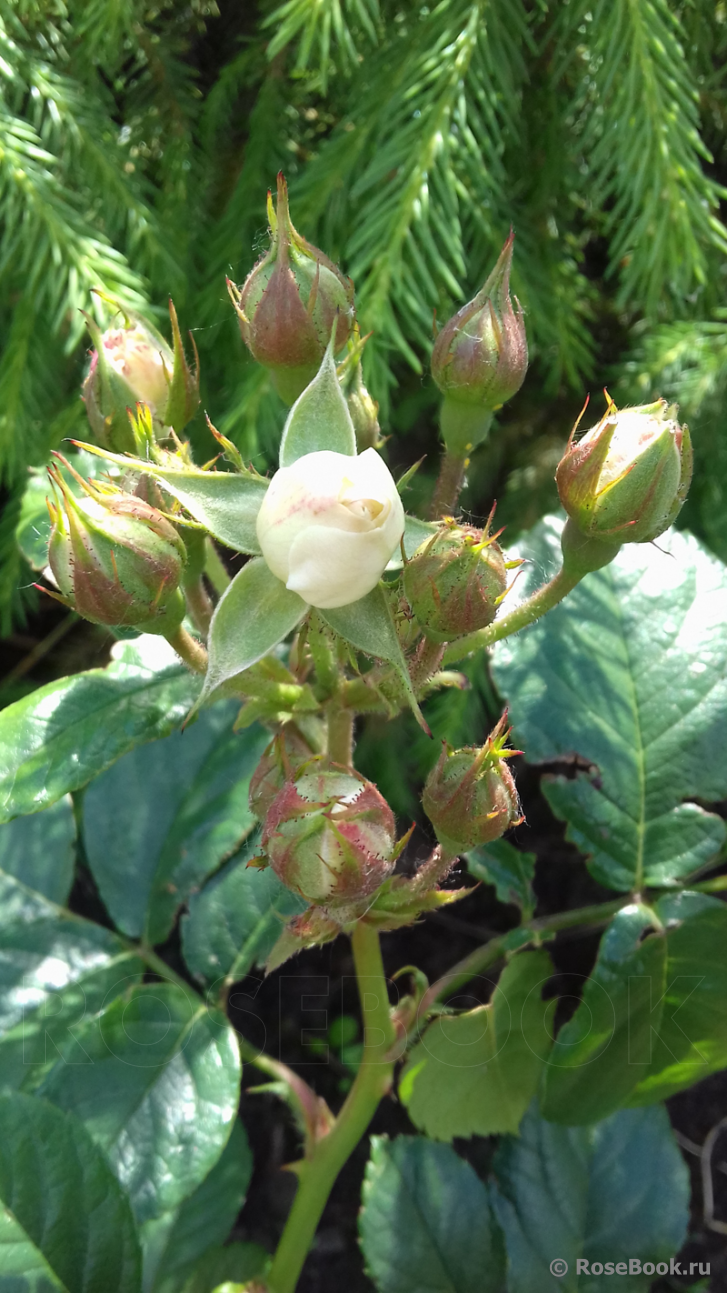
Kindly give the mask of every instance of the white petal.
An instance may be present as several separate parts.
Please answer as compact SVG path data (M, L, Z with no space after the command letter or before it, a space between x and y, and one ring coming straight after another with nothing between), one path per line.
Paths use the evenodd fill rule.
M375 587L392 553L382 531L360 534L311 526L297 537L290 551L290 575L286 586L312 605L325 610L349 604L364 596Z

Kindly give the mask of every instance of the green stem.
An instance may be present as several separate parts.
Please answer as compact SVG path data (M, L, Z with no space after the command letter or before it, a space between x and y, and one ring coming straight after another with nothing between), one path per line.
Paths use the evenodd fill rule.
M553 578L512 611L485 628L472 633L450 644L445 651L443 662L445 667L480 649L487 647L529 625L555 606L575 587L582 577L580 574L568 573L562 568Z
M431 518L437 520L454 512L464 481L465 472L469 459L465 456L460 456L445 448L441 461L440 469L431 505Z
M418 1018L423 1019L432 1007L445 999L463 985L501 959L507 949L509 934L505 934L492 939L481 947L477 948L465 958L453 966L451 971L431 985L422 1000ZM607 923L617 912L634 901L633 895L629 894L613 901L579 908L526 922L525 929L533 932L533 941L542 934L553 933L579 926L596 926Z
M183 592L189 613L196 628L206 639L208 634L213 611L213 605L205 587L202 576L183 583Z
M293 1293L326 1203L340 1171L366 1132L380 1101L390 1088L393 1075L393 1062L387 1057L395 1039L395 1031L391 1021L387 989L377 931L359 921L352 935L352 943L364 1029L364 1050L357 1076L333 1128L315 1146L310 1157L298 1164L299 1182L296 1196L266 1281L271 1293Z
M181 626L174 633L166 637L172 647L193 672L203 674L207 672L208 656L204 646Z
M563 565L556 575L511 612L487 627L470 634L452 643L444 654L444 667L479 649L485 648L529 625L558 604L587 574L602 568L613 560L622 546L620 540L591 538L580 533L570 518L564 527L561 538Z
M345 767L351 767L353 758L353 740L354 716L351 710L344 709L334 702L328 709L328 756L332 761Z
M442 643L438 643L424 636L418 646L410 668L410 673L412 684L416 693L428 682L434 673L438 670L443 658L445 648Z
M225 567L211 539L207 537L205 547L205 572L215 592L220 596L225 592L230 583L230 579Z

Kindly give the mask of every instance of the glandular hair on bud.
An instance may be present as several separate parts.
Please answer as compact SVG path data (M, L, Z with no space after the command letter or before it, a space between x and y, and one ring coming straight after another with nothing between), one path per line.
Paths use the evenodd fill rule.
M276 211L269 194L268 211L272 241L270 249L253 269L241 289L228 282L243 339L254 358L271 371L274 383L283 399L292 404L316 375L335 325L335 352L345 345L353 323L353 286L325 254L302 237L293 226L289 213L286 181L281 173L278 177Z
M422 804L442 847L450 853L459 853L494 840L522 819L514 779L506 762L516 751L504 749L507 736L502 719L483 746L451 750L445 745L438 761L427 779L422 797Z
M373 893L392 872L395 862L395 821L390 808L375 786L357 773L332 766L321 765L309 771L305 766L296 778L285 783L269 808L263 827L262 846L275 872L288 887L302 895L308 902L329 907L356 901Z
M421 628L434 641L445 642L487 626L493 621L507 586L507 569L502 551L494 538L476 527L458 524L450 518L444 520L438 531L421 545L404 567L403 580L404 592Z
M186 558L184 543L173 525L154 507L138 497L117 491L107 493L86 485L87 492L79 499L72 494L58 472L50 473L56 493L56 502L49 502L52 522L48 561L62 598L82 616L95 623L141 629L146 632L168 634L175 631L183 619L186 604L178 588Z

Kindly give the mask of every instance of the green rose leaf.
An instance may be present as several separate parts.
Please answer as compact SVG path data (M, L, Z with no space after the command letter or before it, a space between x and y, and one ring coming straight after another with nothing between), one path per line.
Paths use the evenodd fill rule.
M33 1089L41 1082L46 1072L60 1059L71 1067L89 1062L77 1031L86 1019L94 1019L107 1004L139 982L145 969L140 958L110 931L73 915L11 877L0 872L0 1087Z
M572 1018L560 1029L547 1063L541 1105L543 1115L552 1121L570 1124L584 1124L598 1121L618 1109L650 1067L652 1029L658 1025L666 981L666 940L662 933L652 933L653 913L635 904L618 913L602 937L597 962L584 987L583 998Z
M241 844L256 824L248 805L249 781L270 735L256 724L238 735L231 730L238 706L228 703L203 712L195 724L156 743L142 746L122 758L90 785L83 799L83 834L88 861L105 904L116 925L128 936L142 937L151 945L164 941L172 927L176 911L188 897Z
M334 609L319 610L318 614L336 633L356 649L372 657L386 661L392 665L401 681L411 708L421 727L430 735L429 728L421 713L412 685L403 651L396 630L387 593L382 584L378 584L371 592L353 603Z
M221 1155L238 1109L240 1064L235 1034L223 1016L207 1009L196 994L171 983L156 983L138 987L112 1003L98 1018L89 1019L73 1030L87 1056L86 1063L72 1065L60 1060L46 1077L38 1093L81 1118L96 1142L101 1146L130 1198L139 1225L177 1207L202 1182Z
M198 691L199 683L180 663L169 645L157 636L146 636L115 646L113 661L106 669L96 669L61 679L38 689L0 712L0 823L48 807L70 791L78 790L133 747L166 735L182 724Z
M306 909L304 900L285 887L270 867L263 870L245 865L260 844L257 835L240 857L234 859L197 894L189 900L189 914L182 918L182 946L186 963L196 977L208 983L226 980L231 983L243 978L256 964L264 964L280 934L284 920Z
M715 898L685 891L678 895L666 895L655 904L656 913L666 926L667 962L663 1000L651 1034L651 1064L630 1096L629 1104L636 1105L664 1099L727 1066L727 905ZM655 992L652 1004L658 1005Z
M536 854L523 852L504 839L498 839L485 846L473 849L466 856L467 868L471 875L487 884L494 885L499 901L521 907L524 921L529 920L534 913L536 901L532 888L536 859Z
M190 515L223 544L241 553L258 554L260 550L256 530L257 515L268 488L269 482L252 474L192 470L176 471L169 468L158 468L149 472L178 500Z
M0 870L21 879L32 889L61 905L66 901L73 881L75 859L76 829L72 803L69 797L65 797L43 812L15 819L0 827Z
M129 1203L100 1151L79 1121L42 1100L18 1093L0 1094L0 1196L3 1206L0 1216L0 1293L133 1293L140 1293L140 1253Z
M497 645L494 661L496 682L509 704L516 739L533 762L557 760L576 753L593 768L570 779L560 776L544 783L544 791L556 815L568 821L568 838L589 856L589 869L601 883L619 891L673 883L708 863L725 841L725 822L690 800L718 801L727 795L727 571L693 537L672 531L653 545L625 545L612 565L588 576L559 606L531 628ZM522 582L524 595L558 564L560 521L550 517L524 540L521 553L530 559L529 572Z
M243 553L256 554L260 552L256 530L257 515L270 482L252 471L221 472L180 465L174 455L167 455L168 461L160 464L113 453L87 444L88 451L114 463L125 471L134 470L152 477L180 502L193 518L223 544Z
M359 1225L366 1268L380 1293L486 1293L504 1293L505 1277L501 1238L491 1210L488 1191L469 1164L463 1161L450 1146L433 1143L422 1138L399 1137L392 1142L385 1137L374 1137L362 1193L363 1205Z
M257 558L247 563L234 578L217 605L211 624L209 638L209 665L203 689L194 709L204 704L223 684L230 683L241 673L259 660L283 640L302 620L308 609L306 603L274 576L263 559Z
M184 1286L188 1277L193 1275L199 1259L225 1241L245 1200L253 1168L252 1155L244 1128L238 1118L233 1124L231 1135L218 1161L198 1188L174 1210L146 1223L141 1232L144 1287L152 1293L175 1293Z
M646 1293L653 1283L653 1275L628 1274L628 1258L639 1257L642 1263L669 1261L685 1239L689 1213L689 1179L687 1169L675 1142L666 1111L659 1106L644 1110L624 1110L590 1127L564 1128L544 1120L533 1107L523 1121L519 1137L504 1141L494 1161L498 1189L493 1202L505 1235L508 1259L508 1293L605 1293L617 1286L619 1293ZM626 1261L627 1270L577 1275L578 1258L602 1265ZM567 1273L551 1273L551 1261L567 1263Z
M173 1274L154 1288L153 1293L238 1293L246 1293L248 1281L262 1277L270 1261L268 1252L256 1243L235 1243L208 1250L199 1260L194 1269L180 1282Z
M434 1139L449 1140L456 1136L488 1135L504 1132L516 1133L521 1120L535 1092L552 1039L551 1024L556 1002L543 1003L542 990L553 971L548 953L543 951L518 954L504 969L490 1003L455 1017L436 1017L412 1051L400 1079L399 1094L416 1126Z
M355 430L338 380L331 342L329 344L317 375L292 406L284 427L280 448L279 467L286 467L307 454L324 450L328 450L350 456L356 456Z

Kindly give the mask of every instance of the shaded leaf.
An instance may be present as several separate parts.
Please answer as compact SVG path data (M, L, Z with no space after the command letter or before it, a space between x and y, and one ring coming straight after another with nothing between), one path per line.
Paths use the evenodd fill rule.
M176 1208L203 1181L220 1156L229 1136L239 1100L240 1064L235 1034L222 1016L208 1010L196 994L171 983L155 983L132 989L124 998L112 1002L99 1018L86 1021L73 1031L89 1060L81 1066L58 1062L45 1079L39 1093L78 1116L104 1151L130 1198L138 1224Z
M144 1287L154 1293L176 1293L194 1273L199 1259L225 1241L245 1200L253 1168L252 1155L244 1128L238 1118L234 1123L230 1137L218 1161L203 1182L178 1208L146 1223L141 1232L143 1259Z
M242 978L256 965L264 963L280 935L284 920L303 911L306 904L300 897L284 886L269 866L263 870L245 865L259 843L256 838L240 858L235 858L196 895L190 899L189 914L182 919L182 944L185 961L195 976L209 983L227 979L230 983Z
M727 719L727 571L690 536L671 531L655 545L625 545L612 565L587 577L562 604L529 629L497 645L494 662L496 682L509 703L516 739L531 761L556 760L576 753L593 766L593 771L544 783L544 791L557 816L568 820L568 837L590 857L589 868L601 883L618 890L672 884L707 863L721 847L726 835L724 821L689 800L719 800L727 795L727 744L722 737ZM521 592L529 592L556 565L561 522L549 517L524 540L521 551L532 562Z
M392 664L403 686L406 696L419 724L428 733L429 729L421 713L412 685L407 665L394 623L388 598L384 587L380 584L364 597L343 607L318 611L323 620L350 645L370 656Z
M256 724L237 735L231 730L238 707L232 702L204 711L188 729L132 751L91 784L83 799L83 832L87 858L102 897L116 925L129 936L142 937L151 944L162 942L171 929L177 909L248 835L256 823L248 805L249 782L269 735Z
M495 1159L495 1174L499 1188L492 1200L507 1243L509 1293L605 1293L614 1286L613 1274L577 1276L576 1259L616 1263L637 1255L642 1263L668 1260L682 1245L688 1224L689 1177L664 1109L624 1110L593 1126L569 1130L543 1120L533 1106L521 1125L520 1137L504 1140ZM653 1276L618 1272L617 1287L625 1293L640 1293L651 1288ZM556 1276L549 1268L556 1258L568 1264L567 1274Z
M504 839L500 839L470 851L466 856L467 868L470 874L488 884L494 885L499 902L516 905L521 908L524 921L529 920L535 910L536 900L532 888L536 859L536 854L523 852Z
M197 707L205 703L220 686L231 681L265 655L288 635L300 622L308 610L306 603L274 576L261 557L247 563L235 577L218 603L211 622L209 638L209 666Z
M102 1009L140 981L145 966L136 953L111 932L91 922L80 919L0 871L0 1086L34 1089L53 1065L60 1062L73 1066L89 1064L89 1058L78 1033L85 1020L94 1020Z
M454 1017L440 1016L431 1023L409 1057L400 1079L399 1094L416 1126L435 1139L450 1140L456 1136L488 1135L504 1132L515 1133L537 1087L552 1038L551 1026L555 1003L542 1001L542 990L552 973L551 960L545 951L520 953L505 967L489 1004Z
M44 812L18 818L0 827L0 869L17 878L30 888L42 894L54 902L62 904L66 901L72 884L75 859L76 827L70 797L64 797Z
M619 1108L648 1069L651 1053L652 1029L658 1027L666 982L666 940L662 933L652 933L653 914L634 903L617 914L602 937L597 962L583 989L583 998L572 1018L560 1029L547 1063L540 1106L547 1119L572 1125L599 1121Z
M459 1158L450 1146L435 1144L422 1138L399 1137L392 1142L386 1137L374 1136L362 1192L363 1203L359 1226L366 1267L380 1293L498 1293L504 1293L505 1283L501 1241L491 1209L487 1190L470 1165Z
M667 963L662 1007L651 1031L651 1065L630 1096L629 1104L636 1105L664 1099L727 1066L727 904L703 894L683 892L663 897L655 905L656 912L666 926Z
M166 735L181 725L199 689L199 681L181 665L172 649L162 638L146 636L114 647L114 659L106 669L97 669L67 677L40 688L0 712L0 822L46 808L68 792L79 789L110 764L136 746Z
M0 1217L0 1290L4 1293L52 1293L140 1293L140 1253L129 1204L102 1154L79 1121L42 1100L18 1093L0 1095L0 1199L4 1205Z

